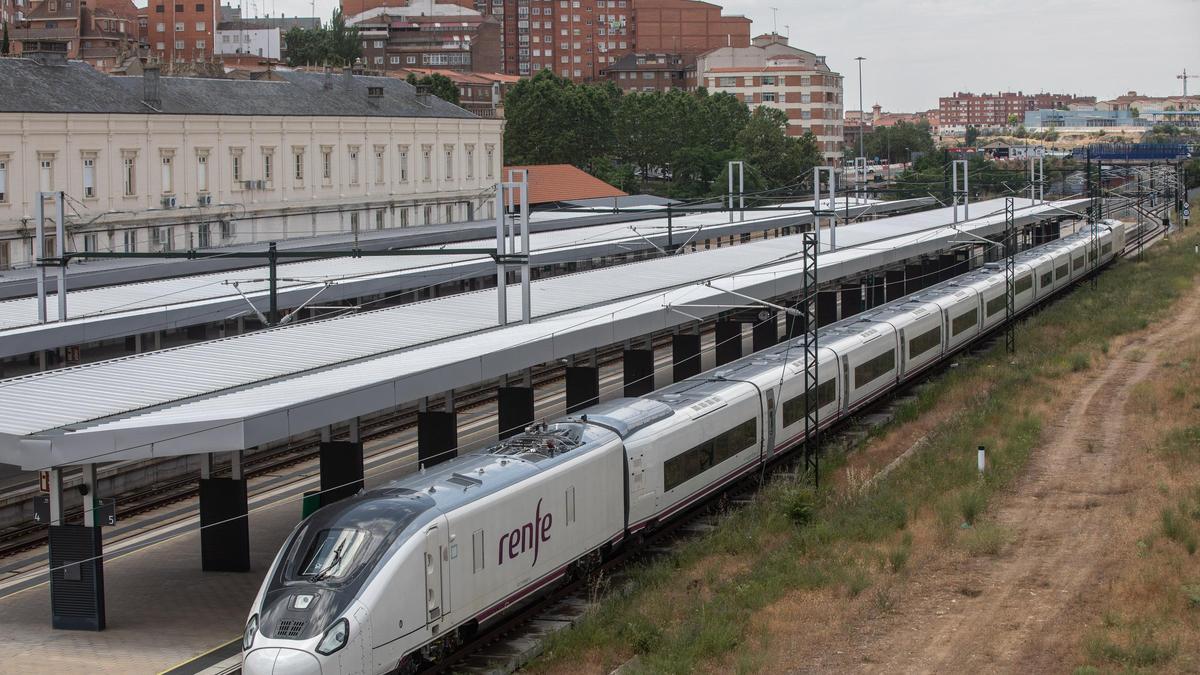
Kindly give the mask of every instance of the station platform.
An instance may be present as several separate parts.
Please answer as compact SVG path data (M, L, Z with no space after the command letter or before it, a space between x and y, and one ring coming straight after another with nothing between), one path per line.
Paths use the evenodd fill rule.
M216 666L236 663L240 653L240 636L251 604L267 569L292 528L300 521L302 493L319 487L319 469L315 459L275 474L249 479L250 573L201 572L201 553L197 499L189 499L144 515L132 517L104 531L107 626L102 632L54 630L50 628L50 601L44 548L16 556L0 565L0 652L0 672L84 674L213 674L225 670ZM366 486L371 488L410 473L416 468L416 433L409 431L364 444ZM496 406L489 404L460 414L462 449L477 448L494 439ZM564 388L540 391L536 404L537 415L551 417L565 413ZM601 399L622 396L622 368L618 362L601 368ZM655 388L671 382L670 348L656 349ZM714 337L707 335L701 363L704 369L715 367Z

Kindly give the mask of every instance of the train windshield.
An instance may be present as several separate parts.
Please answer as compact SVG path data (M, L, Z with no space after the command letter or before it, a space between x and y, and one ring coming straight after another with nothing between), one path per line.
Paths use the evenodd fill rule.
M406 489L378 489L319 509L300 526L287 545L276 581L282 585L297 582L338 586L361 583L363 572L373 568L378 560L395 540L417 517L434 505L431 498Z
M321 531L314 540L306 556L300 575L314 582L330 579L337 580L347 576L371 536L366 531L359 529L337 528Z

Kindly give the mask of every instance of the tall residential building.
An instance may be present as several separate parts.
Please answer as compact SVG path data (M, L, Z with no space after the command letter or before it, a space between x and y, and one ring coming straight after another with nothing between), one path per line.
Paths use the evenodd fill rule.
M147 66L142 77L112 77L57 55L26 53L23 58L0 58L0 82L23 82L0 97L0 267L30 265L35 256L31 224L36 216L39 192L65 191L69 205L70 251L160 251L432 223L451 223L481 217L494 217L491 190L501 172L502 121L480 118L459 107L420 92L399 78L355 76L351 73L276 71L270 81L161 76L157 66Z
M211 58L215 51L214 35L217 22L217 0L150 0L149 5L142 10L146 18L146 40L151 54L167 61L197 61Z
M831 163L841 162L843 140L843 77L829 68L823 56L789 46L787 38L776 34L766 34L755 38L749 47L724 47L699 55L696 67L698 84L713 92L720 91L732 93L752 108L762 105L783 110L787 114L789 135L814 134L824 158Z
M744 17L723 15L720 6L697 0L493 0L479 5L483 10L502 18L502 69L507 73L528 76L545 69L576 81L591 81L603 78L608 68L626 54L637 52L667 52L693 57L705 51L723 46L745 47L749 45L750 20Z
M1084 97L1065 94L1052 94L1048 93L1028 94L1019 91L977 95L969 92L955 92L952 96L939 98L939 108L942 126L953 127L975 126L988 127L1007 126L1014 117L1021 121L1026 111L1044 109L1065 108L1072 104L1095 104L1095 97Z

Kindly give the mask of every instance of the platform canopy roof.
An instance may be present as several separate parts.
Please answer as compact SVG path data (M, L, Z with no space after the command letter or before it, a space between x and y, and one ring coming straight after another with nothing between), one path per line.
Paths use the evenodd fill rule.
M264 265L249 268L68 291L67 321L57 321L57 293L48 293L47 323L37 324L37 298L29 297L0 301L0 358L144 333L215 322L252 313L251 306L264 313L269 306L268 270ZM420 247L441 250L445 255L326 258L279 265L278 303L281 308L297 307L314 296L322 304L429 286L494 273L495 263L489 255L455 253L466 248L495 248L494 237ZM649 249L667 243L667 218L654 217L632 222L617 222L531 233L532 265L539 266ZM812 222L811 201L780 205L780 211L751 211L731 217L729 212L706 212L672 216L671 222L676 243L693 236L716 237ZM865 200L861 204L839 200L839 214L852 219L924 206L933 200L912 199L884 202Z
M73 464L244 449L288 437L603 346L681 325L721 311L704 305L745 304L741 294L763 299L789 295L801 288L803 273L796 237L780 237L737 246L663 258L546 279L532 285L533 323L497 326L495 289L467 293L341 318L251 333L246 335L0 381L0 409L12 412L0 419L0 460L30 469ZM971 206L981 217L951 226L948 208L838 228L838 250L829 251L827 229L817 271L822 282L850 277L997 234L1005 228L1004 199ZM1076 215L1088 204L1082 199L1034 205L1017 199L1017 225ZM520 316L520 292L508 292L509 317Z

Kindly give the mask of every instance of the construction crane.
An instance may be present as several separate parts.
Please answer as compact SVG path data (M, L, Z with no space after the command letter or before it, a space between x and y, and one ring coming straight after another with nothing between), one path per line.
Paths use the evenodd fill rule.
M1195 79L1200 78L1200 75L1189 75L1186 70L1184 67L1183 73L1175 77L1183 81L1183 96L1186 98L1188 95L1187 91L1188 85L1188 79Z

